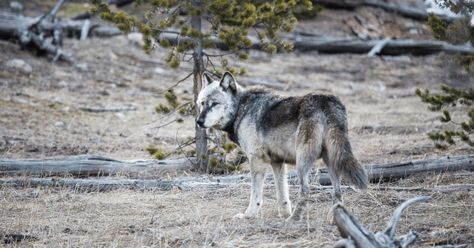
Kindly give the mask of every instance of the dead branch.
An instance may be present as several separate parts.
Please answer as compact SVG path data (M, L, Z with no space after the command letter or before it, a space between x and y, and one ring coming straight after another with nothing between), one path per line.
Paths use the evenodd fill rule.
M422 201L426 201L430 199L430 197L425 196L421 196L410 199L406 201L396 209L386 228L383 232L378 232L374 234L370 232L362 226L358 220L345 209L343 205L339 203L333 207L334 220L344 240L336 242L335 247L349 247L370 248L391 247L395 248L397 247L402 248L407 247L414 242L417 237L416 233L412 231L405 235L397 237L395 235L395 229L403 211L404 210L415 203Z

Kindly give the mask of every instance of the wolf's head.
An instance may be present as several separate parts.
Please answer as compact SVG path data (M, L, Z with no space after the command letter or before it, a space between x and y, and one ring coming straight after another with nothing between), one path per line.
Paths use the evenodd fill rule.
M236 98L237 92L240 88L232 74L228 72L225 72L221 79L217 81L212 80L208 74L204 73L202 81L203 85L202 89L199 94L196 103L199 109L199 116L196 122L202 128L208 128L213 127L219 129L223 129L234 120L238 107L237 96Z

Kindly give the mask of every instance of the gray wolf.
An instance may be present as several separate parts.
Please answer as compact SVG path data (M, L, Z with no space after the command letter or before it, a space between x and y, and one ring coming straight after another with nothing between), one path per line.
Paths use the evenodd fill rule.
M225 72L220 80L214 81L208 74L204 73L202 78L203 86L197 98L199 115L196 121L201 128L215 128L227 132L231 140L240 146L249 159L251 175L251 193L249 205L245 212L234 216L241 218L255 217L261 208L263 201L262 197L265 174L265 163L269 163L273 171L275 181L279 215L290 216L289 220L299 220L302 210L306 205L309 193L308 176L316 160L322 158L327 166L332 184L334 189L332 193L334 202L342 201L341 190L341 177L361 189L367 188L368 180L366 172L353 155L348 138L346 111L344 106L336 96L328 95L310 94L298 97L283 97L262 88L245 88L239 85L231 73ZM297 173L300 187L298 202L293 212L289 196L285 164L296 164Z

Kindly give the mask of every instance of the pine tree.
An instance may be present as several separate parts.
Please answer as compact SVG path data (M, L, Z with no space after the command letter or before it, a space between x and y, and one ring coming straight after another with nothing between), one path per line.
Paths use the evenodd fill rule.
M135 0L134 4L146 6L147 11L143 14L144 18L140 18L122 11L112 11L109 5L99 0L92 0L95 7L94 12L100 15L102 19L115 23L119 29L126 33L136 30L143 34L144 46L145 51L150 52L156 44L170 49L166 61L170 66L175 68L179 66L185 55L191 52L194 65L192 74L194 79L193 92L195 101L202 84L202 74L206 70L204 59L212 63L212 58L220 58L223 69L236 73L229 65L223 54L209 54L206 49L216 48L215 40L222 42L230 52L225 54L231 54L241 59L245 59L249 56L245 49L253 45L248 33L254 32L264 50L270 53L274 53L278 50L288 51L292 50L292 44L281 39L277 34L292 31L297 21L296 14L307 11L312 9L312 0L282 0L266 1L256 0L252 1L224 0ZM206 171L208 167L207 135L205 130L200 128L196 124L196 154L199 160L199 170ZM210 72L220 74L219 69L213 67ZM198 113L196 106L194 112Z
M474 88L462 90L446 85L441 85L442 93L432 94L427 90L422 91L418 88L415 93L420 97L422 101L428 104L428 108L432 111L438 111L443 112L439 120L444 123L453 123L456 128L446 128L444 131L428 133L428 137L435 142L435 146L440 149L446 149L448 146L456 144L456 140L460 140L471 146L474 146ZM457 44L470 43L474 46L474 27L470 25L470 21L474 12L474 3L471 1L461 0L457 1L447 0L437 0L436 3L457 13L462 15L462 17L450 23L443 21L434 15L429 16L428 24L435 38ZM461 55L457 57L457 61L469 72L474 62L474 55ZM455 108L465 110L467 117L465 121L459 122L453 121L451 117L451 111Z

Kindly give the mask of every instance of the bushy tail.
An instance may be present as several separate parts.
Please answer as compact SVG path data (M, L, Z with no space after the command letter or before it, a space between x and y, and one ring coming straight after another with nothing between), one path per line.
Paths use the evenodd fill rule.
M325 144L327 155L327 160L329 160L327 166L332 168L331 169L335 172L338 177L342 176L346 180L357 187L361 189L366 189L369 182L367 174L363 167L361 166L352 153L350 144L346 133L341 130L337 127L331 127L325 138Z

